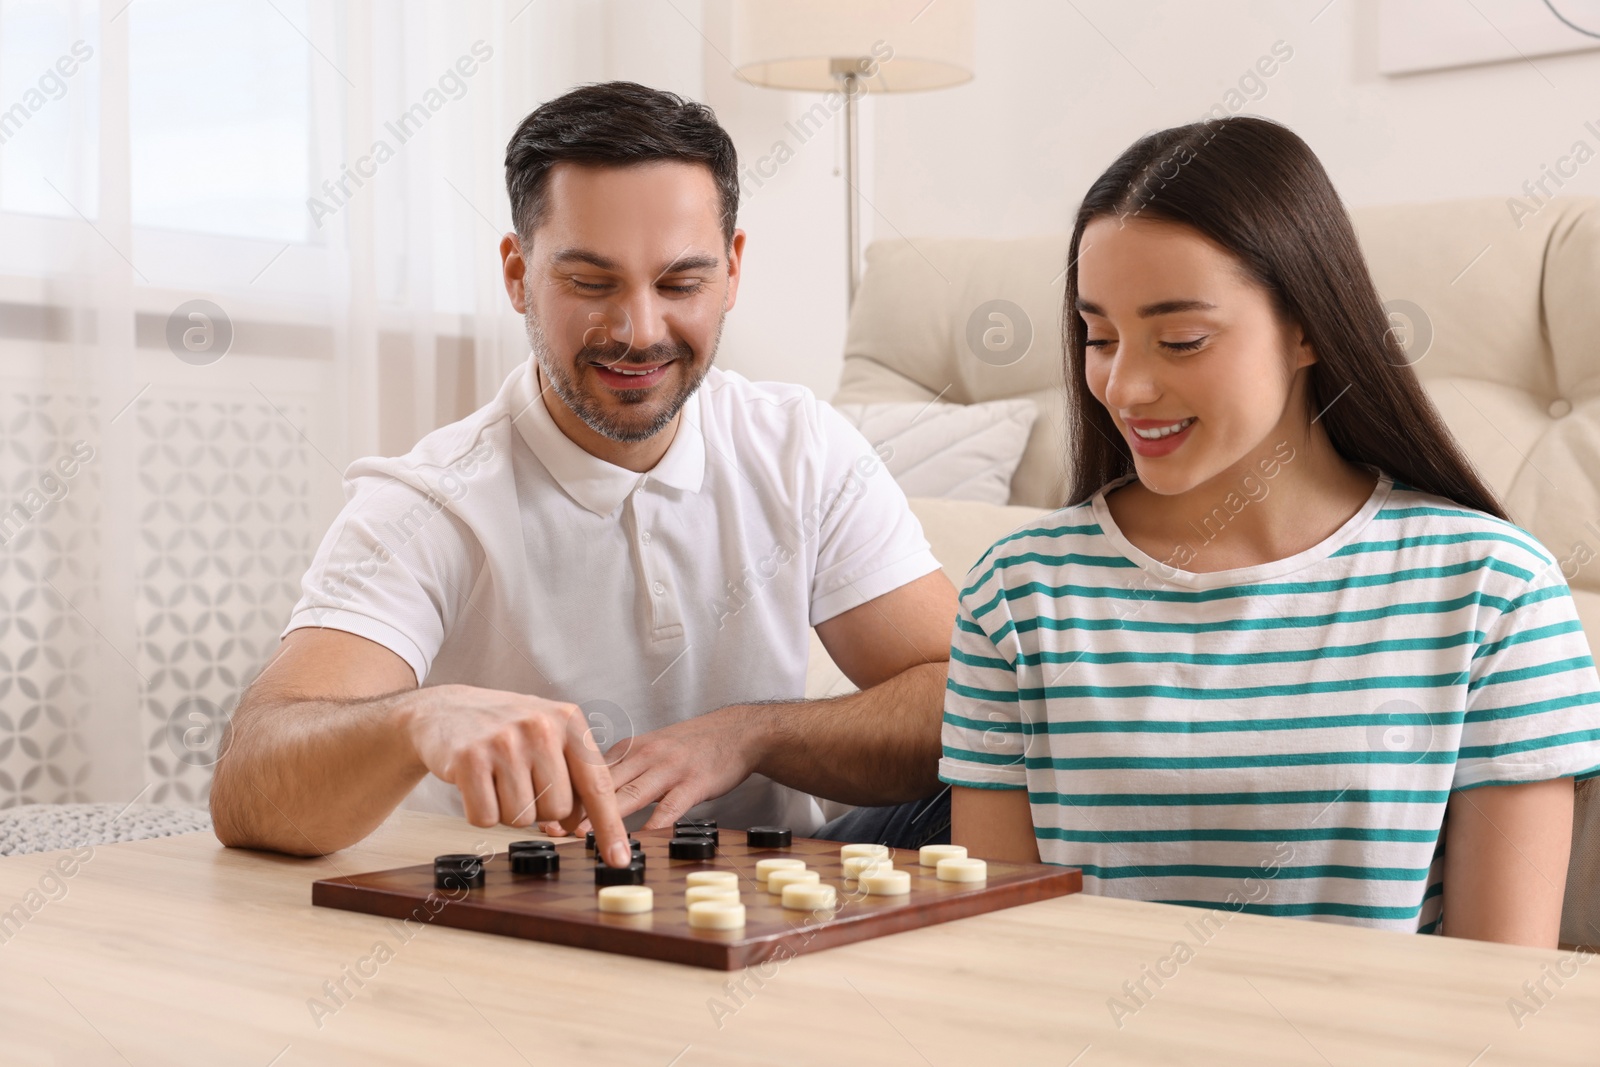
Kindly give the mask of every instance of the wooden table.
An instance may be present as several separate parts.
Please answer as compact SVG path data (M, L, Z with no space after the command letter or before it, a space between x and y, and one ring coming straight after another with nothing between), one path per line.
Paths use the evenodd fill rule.
M310 906L310 883L319 877L387 868L527 835L480 830L448 817L401 813L358 847L315 861L223 849L208 833L98 848L60 885L47 874L63 852L0 860L0 911L43 901L25 922L0 925L0 1064L239 1065L365 1064L498 1065L575 1063L688 1067L703 1064L1045 1065L1182 1064L1437 1065L1441 1067L1600 1063L1600 962L1563 953L1239 915L1201 941L1192 928L1199 910L1076 895L792 959L761 972L729 974L430 926L404 933L370 916ZM1542 981L1551 996L1529 1001L1523 983ZM331 1000L323 984L342 981L352 995ZM1142 980L1151 996L1131 999L1123 986ZM1174 958L1178 941L1188 942L1193 958Z

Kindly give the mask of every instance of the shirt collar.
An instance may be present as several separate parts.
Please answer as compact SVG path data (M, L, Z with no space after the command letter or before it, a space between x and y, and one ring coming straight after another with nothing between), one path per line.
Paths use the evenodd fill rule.
M512 414L521 437L565 492L582 507L602 517L611 515L635 487L646 481L657 481L684 492L698 492L703 482L705 461L699 389L685 403L673 441L654 468L643 474L610 463L593 456L565 435L548 411L544 397L538 394L531 357L518 373L513 393Z

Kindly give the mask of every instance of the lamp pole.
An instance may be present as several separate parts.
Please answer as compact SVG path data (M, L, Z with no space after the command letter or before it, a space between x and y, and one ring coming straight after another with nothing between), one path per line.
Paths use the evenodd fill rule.
M853 305L859 283L859 199L857 95L859 91L859 72L863 61L858 59L835 59L831 61L832 74L841 80L845 97L844 128L847 271L847 309Z
M734 75L749 84L792 91L844 94L843 182L846 202L847 308L853 304L862 282L862 206L873 207L860 194L859 96L867 92L916 91L936 89L963 83L973 78L973 42L977 0L731 0L731 34ZM883 77L882 65L893 61L893 77Z

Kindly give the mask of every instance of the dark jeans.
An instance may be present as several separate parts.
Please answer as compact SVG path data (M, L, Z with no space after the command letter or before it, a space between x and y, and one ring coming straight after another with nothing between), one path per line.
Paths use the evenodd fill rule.
M935 795L919 800L897 805L857 808L826 824L811 836L818 839L846 842L877 843L898 849L917 849L926 844L946 844L950 842L951 810L949 786L945 786Z

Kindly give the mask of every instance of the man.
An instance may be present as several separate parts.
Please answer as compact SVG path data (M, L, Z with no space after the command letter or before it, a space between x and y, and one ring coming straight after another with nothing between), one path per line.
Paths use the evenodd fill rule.
M217 834L224 843L316 855L362 839L401 802L462 812L471 823L595 830L601 855L616 866L628 862L624 821L654 829L693 813L736 826L776 823L818 833L820 797L863 806L824 832L913 844L948 837L948 804L937 784L941 708L955 598L902 494L864 438L802 386L753 383L712 366L724 315L734 306L746 235L735 227L738 187L734 147L707 107L627 82L582 87L533 111L507 146L507 183L516 230L501 241L505 289L526 325L533 356L478 413L427 435L406 457L360 459L346 471L348 502L317 552L278 651L240 703L211 794ZM810 626L860 692L817 702L802 697Z

